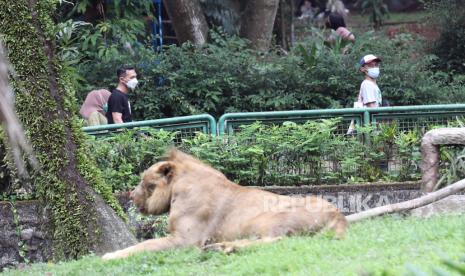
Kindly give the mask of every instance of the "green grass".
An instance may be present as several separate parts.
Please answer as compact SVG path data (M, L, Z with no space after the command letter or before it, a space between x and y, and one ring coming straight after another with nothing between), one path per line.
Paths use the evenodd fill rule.
M419 24L425 23L429 16L430 16L428 12L424 11L418 11L416 12L395 12L389 13L389 17L385 19L386 23L397 23L412 22L416 22ZM353 14L349 14L347 18L347 23L349 27L360 27L362 26L371 27L369 20L370 14L365 14L355 13Z
M387 22L409 22L413 21L416 22L420 24L425 22L425 21L430 15L428 12L424 11L418 11L416 12L398 12L394 13L394 12L389 14L389 18L387 18Z
M465 215L451 215L427 219L391 217L380 218L351 225L345 239L335 240L324 234L317 235L313 237L297 237L287 238L273 244L256 246L228 255L215 252L204 253L195 248L183 249L154 253L145 253L133 256L127 259L104 262L94 256L85 257L81 260L55 264L36 264L25 270L10 270L5 272L6 275L162 275L250 275L259 274L278 275L282 274L303 275L357 275L369 273L379 275L386 269L394 275L409 273L407 266L412 266L424 272L432 273L432 267L441 267L441 257L457 261L465 252Z

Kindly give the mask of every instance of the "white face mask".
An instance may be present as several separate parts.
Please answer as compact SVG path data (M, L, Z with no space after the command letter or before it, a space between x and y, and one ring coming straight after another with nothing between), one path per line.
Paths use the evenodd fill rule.
M126 83L126 85L129 89L134 90L136 87L138 83L138 80L135 78L131 79Z
M367 71L367 75L372 78L374 79L378 78L378 77L380 73L380 71L379 67L375 67L373 68L369 68Z

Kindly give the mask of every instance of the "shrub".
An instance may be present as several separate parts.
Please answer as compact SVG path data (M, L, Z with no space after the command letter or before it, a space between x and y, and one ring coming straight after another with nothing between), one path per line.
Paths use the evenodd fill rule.
M372 127L358 128L360 136L345 137L333 135L338 120L332 120L313 121L302 124L286 122L281 125L264 125L260 123L244 126L231 137L213 137L200 133L196 137L177 142L177 147L203 160L222 172L231 180L242 185L293 185L316 184L334 184L350 182L368 182L384 180L399 181L419 179L419 135L414 133L408 134L399 134L395 125L377 129ZM167 146L175 144L176 133L163 131L147 131L142 134L136 130L130 130L104 139L90 140L89 144L103 173L107 183L110 183L115 191L127 190L138 183L140 173L154 163L160 161ZM364 143L360 138L364 135L372 138L370 143ZM393 164L397 164L396 168L387 170Z
M420 53L424 51L419 38L408 34L399 34L391 40L373 32L368 32L357 36L355 44L348 46L343 54L324 47L320 36L309 37L304 44L310 45L321 44L316 47L320 52L317 56L314 67L309 70L309 74L312 74L312 80L316 85L315 89L322 89L325 95L329 95L344 107L351 107L358 95L360 84L363 79L362 73L358 72L358 62L362 56L371 53L382 58L381 69L381 74L378 80L378 84L382 92L383 97L389 100L392 105L408 105L442 103L450 101L447 96L449 89L444 75L430 71L429 67L435 56L424 55L420 57Z
M98 165L102 172L105 182L111 184L113 191L124 191L137 185L140 180L139 177L142 172L153 164L159 161L168 146L174 144L176 132L172 132L148 130L142 132L134 130L135 131L127 131L107 137L98 139L93 138L87 141L96 159Z
M436 55L438 58L435 63L436 68L452 74L456 73L465 74L465 11L463 8L465 4L465 0L446 0L444 1L429 1L428 5L429 9L440 29L440 36L433 46L432 53Z
M463 80L458 75L452 83L448 75L429 71L430 64L434 61L434 56L421 55L423 50L419 45L418 38L407 34L399 34L393 40L371 32L359 35L355 44L344 47L326 46L319 30L312 30L315 35L308 38L285 56L276 50L262 55L247 48L246 41L236 37L228 38L220 34L212 34L213 42L199 48L187 43L179 47L171 46L159 54L144 48L134 54L122 53L114 56L109 60L100 60L79 64L78 71L85 80L80 89L79 96L82 100L87 92L97 87L116 85L115 68L124 63L132 63L136 65L141 81L140 86L130 95L134 119L139 120L207 113L217 117L227 112L234 112L286 110L351 107L358 94L360 84L363 78L357 67L360 57L369 53L379 55L383 60L379 84L384 98L388 99L392 105L405 105L445 103L463 99ZM309 67L308 61L309 54L313 58Z
M362 0L361 3L362 13L366 14L367 13L371 14L370 15L370 21L372 24L374 28L378 29L383 23L388 16L389 18L389 12L388 5L383 2L385 1L381 0Z

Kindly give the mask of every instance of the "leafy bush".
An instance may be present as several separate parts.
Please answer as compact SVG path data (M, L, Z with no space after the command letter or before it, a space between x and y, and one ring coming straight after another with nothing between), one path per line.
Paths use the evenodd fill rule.
M98 59L78 64L78 72L85 81L81 82L78 98L83 99L88 91L100 87L114 86L116 83L115 68L124 63L136 64L141 81L140 86L130 96L133 109L133 117L137 120L208 113L218 117L227 112L286 110L350 107L357 96L363 76L357 69L358 62L361 56L372 53L380 56L383 60L379 85L385 98L393 105L404 105L446 103L465 99L463 94L464 84L463 79L457 76L451 84L446 74L429 71L430 64L434 61L434 56L418 55L422 51L416 37L402 33L391 40L371 32L359 35L355 44L343 47L328 46L324 44L324 37L315 29L314 34L286 55L273 51L266 54L260 54L247 48L247 42L237 37L226 38L223 35L212 33L213 43L200 47L196 47L187 43L180 47L172 46L159 53L143 48L133 54L121 52L108 60Z
M453 94L456 99L460 98L457 92L452 92L447 82L447 76L428 70L435 57L431 55L420 55L424 50L419 38L409 34L399 34L392 39L388 39L373 32L368 32L357 36L356 43L347 47L344 54L324 47L321 36L317 35L307 39L306 45L317 45L316 60L316 65L308 70L315 82L320 81L319 87L324 90L326 95L330 95L344 107L351 107L358 94L363 75L358 70L358 62L362 56L371 53L382 58L381 69L381 74L378 80L378 84L382 92L383 98L387 98L392 105L409 105L443 103L456 103L450 100L449 95ZM457 91L464 88L463 84L458 79L453 85Z
M429 9L435 20L439 24L440 32L440 36L433 46L432 53L436 55L438 58L435 63L437 69L446 71L449 73L455 73L465 74L465 11L463 8L465 4L465 0L446 0L444 1L429 1L428 4Z
M133 131L125 131L116 135L99 139L91 139L87 142L91 148L91 152L93 152L97 163L102 172L105 182L113 187L113 191L124 191L137 185L140 180L140 174L154 163L158 162L165 151L166 147L174 143L176 133L172 132L147 130L143 132Z
M205 113L209 113L218 117L226 112L241 111L255 111L297 109L306 109L326 107L330 105L331 97L320 92L312 92L312 87L308 83L305 70L299 69L298 58L294 57L281 58L275 54L260 57L246 47L246 42L238 37L225 40L217 35L216 43L210 44L200 48L186 43L180 47L172 46L167 48L160 54L145 52L138 53L134 56L126 55L115 56L113 60L108 62L102 61L97 64L81 64L79 70L87 81L81 88L80 96L81 100L87 92L95 87L115 85L116 79L113 73L109 76L108 72L113 72L115 67L132 59L137 66L142 81L140 86L130 96L135 118L140 120Z
M265 125L258 123L242 127L234 136L224 137L213 137L203 134L176 143L177 147L203 160L222 172L230 179L242 185L292 185L315 184L334 184L351 182L392 181L414 180L419 178L419 135L415 133L399 134L395 125L377 129L372 127L358 128L360 136L343 137L332 134L339 120L324 120L297 124L288 121L280 125ZM89 144L102 171L106 181L117 191L126 190L138 184L140 173L154 163L161 160L166 147L175 144L176 133L163 131L141 131L132 130L102 139L90 140ZM361 140L362 136L370 137L370 144Z
M149 0L142 0L135 2L120 0L108 1L104 3L100 1L81 0L76 3L68 1L60 1L60 6L58 10L58 20L63 21L58 23L57 37L59 40L62 52L68 52L72 49L73 55L71 58L81 61L91 61L95 59L101 59L107 61L112 57L122 52L128 52L137 51L145 46L140 44L150 38L145 27L149 22L149 18L153 17L153 1Z
M383 2L385 1L381 0L362 0L361 3L362 13L370 13L370 18L369 16L370 21L376 29L380 27L388 16L389 16L389 12L388 5Z

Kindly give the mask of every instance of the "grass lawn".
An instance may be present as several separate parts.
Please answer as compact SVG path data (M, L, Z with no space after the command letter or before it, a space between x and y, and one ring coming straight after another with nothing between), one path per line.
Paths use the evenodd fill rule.
M430 16L428 12L424 11L418 11L414 12L394 12L389 14L388 18L385 19L385 23L396 23L415 22L419 24L425 23L429 16ZM365 14L356 13L347 15L347 22L348 26L354 27L358 27L363 26L370 27L371 22L370 24L369 20L370 14Z
M456 261L465 254L465 215L451 215L427 219L392 217L387 217L364 221L350 226L346 239L334 240L327 234L320 234L313 237L297 237L287 238L273 244L256 246L228 255L215 252L204 253L195 248L174 250L163 252L138 254L127 259L104 262L94 256L85 257L80 260L56 264L36 264L25 270L15 270L5 271L6 275L151 275L250 275L261 274L278 275L282 274L303 275L358 275L362 274L379 275L386 269L393 275L399 275L410 273L409 266L430 274L434 267L446 268L441 263L441 258L447 258Z

